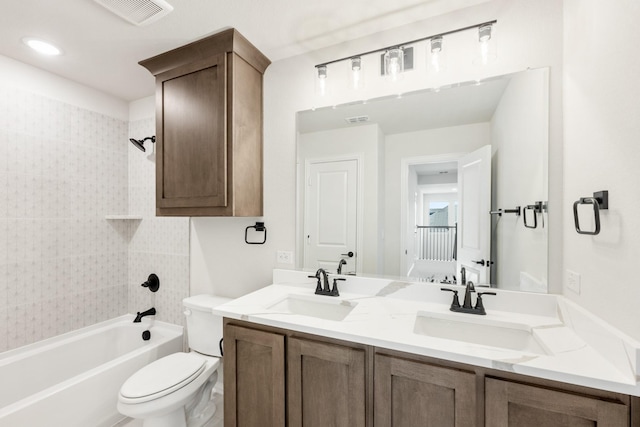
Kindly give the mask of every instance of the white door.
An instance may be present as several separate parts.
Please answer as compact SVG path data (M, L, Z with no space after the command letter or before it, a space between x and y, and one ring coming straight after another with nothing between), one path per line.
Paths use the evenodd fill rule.
M490 251L491 247L490 236L491 217L490 213L491 201L491 146L487 145L461 158L458 165L458 190L460 210L458 232L458 249L457 272L456 277L460 278L460 271L463 266L466 271L466 279L472 281L476 284L490 284Z
M345 259L346 265L342 266L342 273L356 272L357 243L357 191L358 161L354 159L337 161L309 163L306 176L307 184L305 194L305 223L304 234L305 242L304 267L308 269L323 268L329 272L336 272L341 259Z

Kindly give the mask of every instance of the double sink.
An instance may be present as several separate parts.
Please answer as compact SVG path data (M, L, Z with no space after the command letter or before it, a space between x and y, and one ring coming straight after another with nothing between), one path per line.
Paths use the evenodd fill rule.
M449 312L445 310L432 311L420 310L415 313L412 333L417 335L461 342L538 355L545 355L550 354L541 343L534 328L528 324L498 319L491 316L481 316ZM289 294L265 306L269 312L302 316L331 321L340 322L345 321L358 306L359 302L339 297L332 297L313 295Z

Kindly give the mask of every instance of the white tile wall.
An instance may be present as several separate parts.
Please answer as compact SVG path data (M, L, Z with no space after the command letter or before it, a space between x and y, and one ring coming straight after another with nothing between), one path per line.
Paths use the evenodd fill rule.
M129 212L143 217L142 221L128 221L132 230L128 261L129 293L128 304L129 312L143 311L153 306L157 309L156 319L183 325L182 299L189 295L189 218L155 217L155 161L148 156L152 149L151 141L146 141L144 153L129 143ZM139 139L155 134L155 122L153 118L129 122L129 137ZM147 278L150 273L155 273L160 279L160 289L155 294L140 286Z
M127 289L128 249L132 230L129 225L104 220L106 214L126 212L128 208L128 122L117 119L13 88L0 87L0 352L123 314L127 311Z
M181 300L189 294L189 235L188 218L155 218L155 163L128 142L129 137L143 138L155 134L154 118L130 123L17 89L0 86L0 351L17 347L130 312L134 313L155 306L160 320L183 324ZM161 288L155 295L139 285L153 272L161 278ZM142 214L142 221L105 220L105 214Z

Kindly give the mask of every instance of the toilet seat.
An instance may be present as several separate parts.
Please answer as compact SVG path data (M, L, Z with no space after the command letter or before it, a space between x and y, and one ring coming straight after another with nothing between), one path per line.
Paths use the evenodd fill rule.
M122 386L120 392L120 401L127 403L142 403L157 399L172 393L190 383L200 375L205 369L206 360L202 357L191 353L175 353L157 360L141 369L129 378Z

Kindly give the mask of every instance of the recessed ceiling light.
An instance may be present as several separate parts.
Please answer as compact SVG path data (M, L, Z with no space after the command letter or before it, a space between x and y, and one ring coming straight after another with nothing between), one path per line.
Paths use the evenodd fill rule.
M59 55L62 53L60 49L53 45L47 42L38 39L32 38L22 38L23 42L30 47L39 53L50 56L54 56Z

